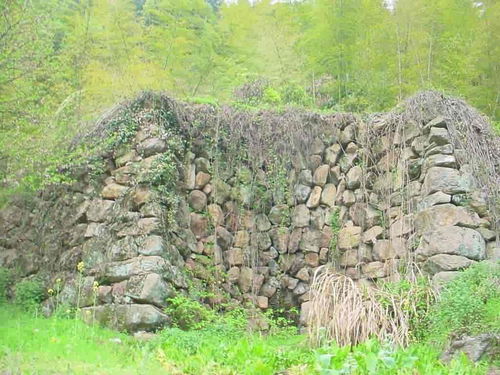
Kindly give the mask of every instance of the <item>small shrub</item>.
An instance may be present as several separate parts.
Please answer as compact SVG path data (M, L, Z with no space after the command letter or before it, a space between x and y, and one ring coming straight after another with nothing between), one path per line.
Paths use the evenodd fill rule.
M7 268L1 267L0 268L0 303L6 300L7 296L7 290L12 281L12 276L11 272Z
M45 295L43 286L41 282L35 279L29 280L24 280L15 285L15 294L14 303L29 311L35 310L39 304L43 301Z
M469 268L447 285L443 289L437 303L432 308L429 315L429 323L427 331L427 337L437 339L444 339L451 333L459 335L479 333L489 331L500 332L500 264L482 262Z
M173 326L185 330L204 328L208 323L213 322L216 318L216 313L212 310L197 301L181 295L168 299L169 306L165 308L165 313L171 317Z

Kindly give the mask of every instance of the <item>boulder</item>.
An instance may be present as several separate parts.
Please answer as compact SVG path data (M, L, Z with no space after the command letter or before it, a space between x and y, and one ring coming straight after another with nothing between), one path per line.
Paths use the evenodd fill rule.
M95 222L103 222L108 218L112 211L114 205L114 201L109 200L93 199L90 203L86 212L86 216L88 221Z
M170 322L170 318L159 309L151 305L135 304L128 304L126 305L106 305L87 307L81 309L80 315L83 321L90 325L96 322L102 325L115 330L131 332L144 331L154 331L166 325Z
M261 232L268 231L271 227L271 223L266 215L262 214L258 214L257 216L256 214L255 221L256 229Z
M440 272L447 271L457 271L462 270L477 262L463 256L458 255L442 254L438 254L432 256L428 258L424 265L426 271L433 275Z
M197 189L202 189L209 183L211 179L211 175L205 172L200 171L200 172L197 173L195 177L195 184L194 188Z
M311 192L311 188L309 186L305 185L298 184L295 186L294 193L294 197L298 204L306 202Z
M145 157L149 157L153 155L165 152L167 148L166 142L164 140L157 138L150 138L145 140L138 145L137 149L142 156Z
M320 202L322 190L322 188L318 186L315 186L312 190L308 200L307 201L306 206L309 208L314 208L318 207Z
M330 166L326 164L319 166L315 171L313 177L313 183L318 186L322 187L326 184L328 176L330 170Z
M337 143L336 143L326 149L324 154L324 158L325 162L326 163L333 167L337 162L341 154L342 150L341 146Z
M347 174L346 178L347 188L351 190L355 190L361 186L362 172L362 168L359 166L355 166L351 168Z
M205 237L207 234L208 223L208 219L206 216L196 213L191 213L190 218L190 227L194 235L199 238L201 237Z
M432 145L439 146L440 146L453 143L450 135L447 129L445 128L432 127L430 130L428 139L428 143Z
M451 195L441 192L443 191L439 191L427 196L420 201L417 205L417 210L420 211L424 210L435 205L447 203L451 203Z
M196 168L196 172L199 172L210 173L210 163L208 159L201 157L194 159L194 163Z
M143 255L150 256L157 255L159 256L163 254L165 250L165 245L162 237L157 235L153 235L147 237L143 240L142 245L138 247L138 252Z
M306 205L304 204L300 204L295 207L293 211L292 218L292 226L295 227L304 227L309 226L310 220L310 212Z
M105 199L115 200L122 196L128 188L125 186L116 183L112 183L110 184L105 186L101 192L101 196Z
M467 336L452 340L451 342L441 356L441 360L446 363L450 362L453 358L462 353L472 362L478 362L486 356L493 356L498 355L500 339L500 335L491 333L486 333L475 336ZM497 372L491 372L492 375Z
M207 197L202 191L198 190L193 190L189 193L188 198L188 202L191 208L196 211L200 212L205 210L207 206Z
M299 250L306 252L312 252L319 253L320 247L322 240L322 232L318 230L305 230L303 234L299 243Z
M334 207L335 205L335 200L337 192L335 185L331 183L329 183L324 186L321 194L320 203L326 205L330 207Z
M226 259L230 266L235 266L242 265L244 262L244 254L242 249L236 248L232 248L226 252Z
M469 173L459 171L453 168L439 167L432 167L428 169L422 187L422 191L424 195L429 195L438 191L441 191L447 194L453 194L466 193L471 191L474 185L472 177Z
M340 250L346 250L358 247L360 243L362 229L358 226L351 226L343 228L339 231L337 243Z
M136 302L155 305L159 307L165 307L167 304L167 299L175 296L175 289L164 281L160 275L155 273L151 273L143 275L137 275L133 276L128 280L126 288L125 295L131 298Z
M277 225L281 225L288 226L290 223L290 211L288 206L284 204L278 204L280 205L273 206L270 211L268 217L272 224Z
M480 233L472 229L454 226L438 228L432 231L425 232L422 237L419 245L415 253L421 257L430 257L439 254L443 254L460 255L475 260L481 260L485 259L486 251L486 247L485 242Z
M415 228L418 234L441 227L450 226L461 226L471 228L477 228L480 224L480 217L474 212L466 209L466 208L453 205L454 204L442 204L430 207L417 213L414 219Z
M311 187L313 184L313 179L311 170L305 169L303 170L301 170L298 176L298 180L299 184Z
M278 227L270 230L269 233L270 236L272 241L272 244L277 251L282 254L287 252L289 239L290 238L289 229L286 227Z

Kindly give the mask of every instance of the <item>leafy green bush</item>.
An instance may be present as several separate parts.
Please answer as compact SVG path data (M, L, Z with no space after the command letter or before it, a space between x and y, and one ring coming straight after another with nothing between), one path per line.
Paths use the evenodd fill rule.
M7 289L11 283L12 281L12 276L10 270L6 268L2 267L0 267L0 303L4 301L6 301L5 300L7 296Z
M15 292L14 303L29 311L36 309L39 304L44 300L45 292L42 284L39 280L33 279L29 280L24 280L15 285Z
M317 356L316 367L320 375L361 374L365 375L438 374L485 374L486 364L475 365L464 356L454 359L448 366L439 361L439 352L430 346L422 345L414 345L405 349L397 348L388 343L382 344L375 340L369 340L364 343L353 347L340 347L334 346L319 350Z
M165 313L171 317L173 326L184 330L195 329L199 329L204 327L209 323L215 321L217 315L214 311L197 301L179 294L178 296L168 299L169 306L165 308Z
M427 332L429 338L438 339L445 339L449 333L462 334L473 334L488 331L500 332L500 265L487 262L483 262L472 266L443 288L439 300L432 308L429 315L429 324Z

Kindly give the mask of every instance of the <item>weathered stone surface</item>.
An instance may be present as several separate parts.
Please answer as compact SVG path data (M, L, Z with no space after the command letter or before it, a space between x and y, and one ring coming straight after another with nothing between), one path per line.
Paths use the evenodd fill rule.
M423 172L427 171L430 167L446 167L455 168L456 166L456 161L454 156L452 155L434 154L425 158L424 162L423 163Z
M225 224L224 223L224 213L221 207L217 204L211 204L207 206L207 210L210 217L212 223L217 226Z
M445 271L456 271L464 269L470 266L476 262L463 256L456 255L444 254L437 254L427 259L424 266L426 271L430 273L430 274L434 274Z
M244 248L249 245L250 240L250 236L249 232L244 230L239 230L241 231L237 231L234 235L234 241L233 245L236 247L240 248Z
M238 282L240 289L243 293L248 293L252 288L253 283L254 275L253 269L248 267L241 267L240 270L239 279L238 277Z
M446 363L450 362L454 358L463 353L471 362L477 362L487 355L492 357L498 354L499 349L500 335L489 333L485 333L477 336L468 336L453 340L448 346L441 356L441 360ZM495 375L496 371L494 370L489 374Z
M268 217L272 224L286 226L290 224L290 211L288 206L284 204L280 204L272 207L268 216Z
M170 264L166 259L158 256L140 256L126 261L109 263L105 265L104 274L105 277L112 282L122 281L136 275L140 275L150 273L155 273L161 275L166 280L174 282L177 286L186 287L186 283L184 278L178 269Z
M295 207L293 211L292 218L292 226L295 227L305 227L309 225L310 219L310 212L306 205L304 204L300 204Z
M370 205L365 203L356 203L349 208L349 213L355 225L360 226L363 228L368 228L372 227L381 223L381 212Z
M337 162L342 151L341 146L337 143L336 143L326 149L324 155L325 164L326 163L330 165L330 166L334 166Z
M317 253L311 252L305 255L304 259L306 263L307 264L311 267L317 267L319 264L319 256Z
M492 241L496 238L497 234L496 232L487 228L481 227L476 229L483 237L485 240L486 241Z
M188 164L185 168L184 176L184 180L185 188L189 190L191 190L195 188L196 180L196 168L194 164Z
M353 205L356 201L356 198L354 193L350 190L345 190L342 195L342 199L341 200L344 204L345 206L349 207Z
M260 232L256 233L252 233L251 236L251 241L252 245L256 246L258 249L264 251L268 249L272 246L272 241L268 232Z
M451 195L439 191L427 196L420 201L417 205L417 210L421 211L438 204L450 203L451 201Z
M459 207L452 204L440 204L442 205L433 206L419 212L415 215L415 227L418 233L422 233L439 227L450 226L454 225L472 228L477 228L480 224L480 220L478 216L475 212L470 211L463 207Z
M313 183L318 186L322 187L326 184L328 176L330 170L330 166L326 164L320 166L314 171L313 178Z
M226 259L230 266L235 266L242 265L244 262L244 254L242 249L236 248L232 248L226 252Z
M373 254L374 260L378 261L382 261L395 258L397 254L395 249L392 245L392 242L389 240L379 240L374 244L373 249Z
M318 207L320 202L322 190L322 188L318 186L315 186L312 190L308 200L307 201L306 206L309 208L314 208Z
M413 229L413 216L411 215L405 215L405 216L397 220L390 225L390 230L389 228L390 236L393 237L400 237L410 233Z
M319 252L322 239L322 232L318 230L306 230L302 235L301 239L299 243L299 250L306 252L314 252L318 253Z
M207 206L207 198L205 194L202 191L198 190L192 190L189 194L188 198L188 202L192 209L196 211L200 212L205 210Z
M363 172L360 166L355 166L351 168L347 174L346 178L347 188L351 190L355 190L361 186L361 181Z
M137 209L141 208L142 206L152 200L153 196L153 193L149 187L145 186L140 186L135 188L132 195L132 199L134 204L134 207Z
M211 175L205 172L198 172L195 177L195 184L194 188L197 189L202 189L209 183L211 179Z
M165 152L167 148L166 142L164 140L157 138L149 138L140 143L137 148L140 154L144 157L148 157L157 154Z
M256 228L257 230L262 232L267 231L271 228L271 223L266 215L262 214L260 214L255 216L255 222Z
M434 127L430 129L430 131L428 141L429 144L438 146L445 145L451 143L452 143L451 137L447 129L443 128Z
M289 253L293 253L297 252L299 248L299 244L302 236L302 228L296 228L291 231L288 244L288 251Z
M309 186L305 185L298 184L295 186L294 193L294 197L298 203L302 203L306 202L311 192L311 188Z
M473 229L452 226L450 227L445 227L424 233L415 254L426 257L438 254L450 254L463 256L475 260L481 260L485 258L485 242L481 235Z
M472 190L474 184L471 175L467 173L461 172L455 169L442 167L432 167L428 169L422 187L422 192L426 195L441 191L447 194L455 194L469 192Z
M233 241L233 237L231 233L225 228L219 225L216 229L216 239L217 245L219 245L220 246L222 250L226 250L231 246Z
M146 218L142 218L128 225L123 229L119 232L117 234L118 237L131 236L142 236L152 234L160 234L161 230L160 222L159 218L150 217Z
M362 272L362 274L368 278L381 278L386 276L386 270L383 262L376 261L375 262L371 262L366 264L363 264L361 268Z
M313 184L313 179L311 170L307 169L303 169L305 170L301 170L298 176L298 180L299 184L311 187Z
M332 208L335 204L335 200L337 192L335 185L331 183L327 183L324 187L321 194L320 203L326 205Z
M290 238L289 229L286 227L277 227L269 231L269 234L271 238L272 242L272 244L277 251L282 254L287 252L288 248L289 238Z
M88 221L97 222L103 222L108 218L112 211L113 205L114 207L114 202L109 200L104 200L96 199L91 201L86 212L86 216Z
M161 276L155 273L151 273L143 275L137 275L133 276L128 280L125 295L131 298L136 302L155 305L161 307L165 307L167 304L167 299L172 298L175 294L175 290L163 280Z
M199 172L210 173L210 163L208 159L201 157L194 159L195 168L196 166L196 171Z
M106 199L116 200L117 199L123 195L127 189L127 187L125 186L114 183L105 186L101 192L101 196Z
M365 243L369 243L373 244L378 241L377 240L381 238L384 232L384 229L380 226L373 226L362 234L362 241Z
M149 256L156 255L162 255L165 250L165 246L162 236L152 235L144 239L141 246L138 247L138 252L143 255Z
M190 218L190 227L195 236L199 237L203 237L206 236L207 232L208 224L208 220L206 216L196 213L191 213Z
M486 258L490 260L497 261L499 261L500 259L500 246L497 245L496 242L491 242L487 244L486 251Z
M102 325L115 330L132 332L143 331L153 331L158 329L170 322L170 318L159 309L151 305L132 304L128 305L107 305L87 307L81 309L81 316L85 323L92 325L94 321Z
M362 229L358 226L349 226L351 227L346 227L340 230L338 236L338 247L342 250L346 250L358 247L360 242Z

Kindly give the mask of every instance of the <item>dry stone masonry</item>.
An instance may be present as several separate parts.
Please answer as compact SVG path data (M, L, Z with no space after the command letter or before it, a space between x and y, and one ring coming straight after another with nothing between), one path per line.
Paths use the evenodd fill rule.
M263 310L273 307L299 307L307 311L310 284L318 267L329 263L361 284L372 285L378 280L395 280L416 264L438 286L452 279L462 270L477 262L488 259L498 261L500 253L495 219L479 181L460 157L466 150L459 148L449 130L449 119L439 117L423 122L408 122L395 126L383 117L365 122L353 116L331 115L326 122L327 132L316 134L304 151L296 149L289 163L285 159L284 194L272 190L271 199L264 198L271 185L265 182L265 175L278 177L269 167L251 168L244 160L236 161L232 170L213 156L214 142L192 142L178 159L175 210L161 198L165 193L145 178L157 169L163 156L170 154L172 136L153 121L142 122L130 142L105 156L105 171L94 177L85 168L73 185L48 186L33 202L14 201L0 213L0 266L17 269L22 277L41 276L49 288L58 279L64 280L56 302L79 306L85 321L95 319L111 327L130 331L153 330L169 323L169 318L163 311L171 297L197 287L210 292L204 301L213 305L231 301L250 303ZM48 313L54 308L56 297L52 296L43 304Z

